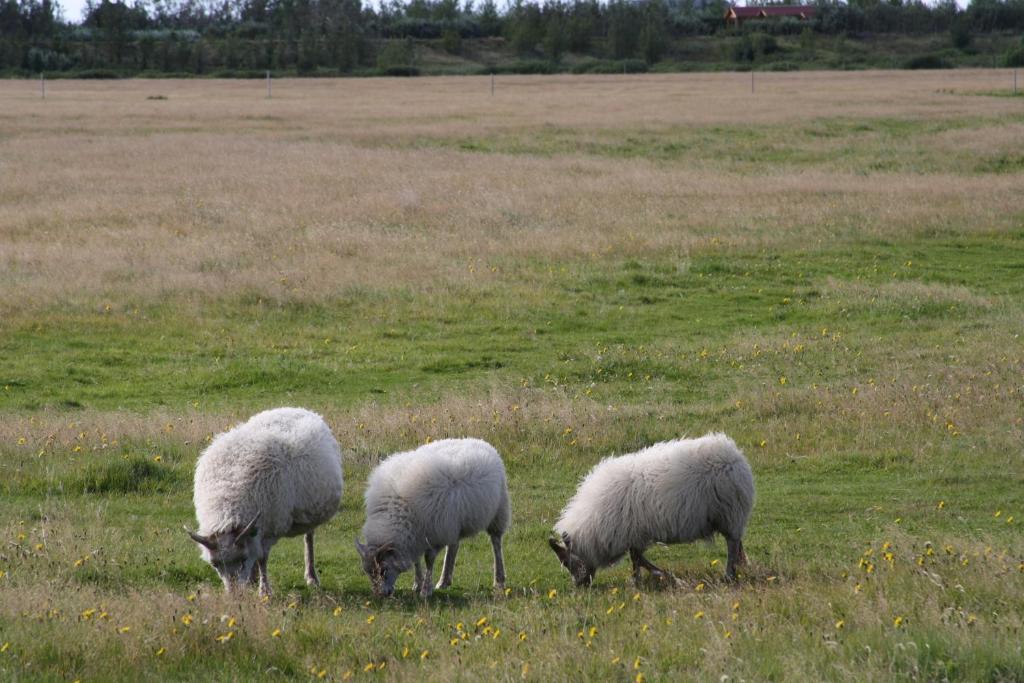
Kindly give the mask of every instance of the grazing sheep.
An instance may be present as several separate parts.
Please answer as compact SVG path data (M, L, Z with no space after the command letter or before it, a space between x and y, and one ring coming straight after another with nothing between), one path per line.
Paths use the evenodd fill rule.
M362 530L366 543L355 542L364 570L370 578L374 594L379 597L392 595L398 574L415 565L414 591L427 598L432 592L432 574L434 561L441 548L447 546L438 589L450 587L460 540L486 530L491 539L494 556L494 586L504 588L505 574L502 553L502 537L509 525L511 513L505 470L500 456L492 446L478 439L446 439L388 457L370 474L365 495L367 518ZM421 555L425 564L425 572L421 565Z
M329 520L338 510L343 488L342 457L339 445L321 416L303 409L279 408L259 413L248 421L216 436L197 461L194 483L194 501L199 528L197 532L186 530L194 541L200 545L203 558L214 566L229 592L243 583L255 583L258 573L259 595L269 595L271 591L267 570L269 551L280 537L305 535L305 576L308 584L319 586L313 555L313 534L315 527Z
M578 586L590 584L597 569L613 564L629 551L635 581L639 581L641 567L660 578L671 576L644 558L644 551L652 542L677 543L711 538L716 531L726 537L728 553L727 578L735 579L737 566L746 563L742 539L754 500L753 477L748 463L733 441L723 434L709 434L697 439L683 439L656 444L637 453L604 459L591 470L563 511L555 527L562 540L549 539L549 544Z

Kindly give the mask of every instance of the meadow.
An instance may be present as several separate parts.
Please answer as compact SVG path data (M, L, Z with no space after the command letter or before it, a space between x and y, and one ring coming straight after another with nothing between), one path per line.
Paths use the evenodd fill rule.
M257 81L60 81L40 97L37 82L0 80L0 678L4 680L761 680L1024 680L1024 203L1024 99L1011 95L1007 69L934 72L784 73L748 74L510 77L452 78L275 81L272 99ZM592 589L575 590L545 542L559 511L589 468L604 456L710 430L731 434L752 463L758 495L745 543L751 564L734 585L724 581L725 543L653 547L648 557L678 575L679 585L632 584L627 562L599 573ZM212 435L264 408L296 404L324 414L345 451L346 490L340 514L318 532L319 592L303 582L301 540L283 540L270 558L274 597L227 596L180 526L192 523L191 480L195 459ZM362 522L362 487L372 466L389 453L448 436L478 436L497 446L509 471L514 521L506 540L507 592L493 594L486 536L463 544L453 587L423 601L412 597L408 575L392 600L374 600L352 544Z

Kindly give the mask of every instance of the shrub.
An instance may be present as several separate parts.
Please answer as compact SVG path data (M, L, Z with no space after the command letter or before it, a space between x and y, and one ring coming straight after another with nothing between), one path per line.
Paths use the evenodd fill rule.
M754 51L758 55L763 56L775 53L779 51L779 46L777 41L773 36L762 33L758 33L753 35L751 39Z
M755 52L752 40L749 35L745 35L733 43L731 52L732 60L739 62L752 62L755 57Z
M969 24L965 21L955 21L950 28L951 41L954 47L958 49L963 50L971 44L972 38Z
M122 75L116 71L109 69L87 69L75 73L72 77L80 79L118 79L122 77Z
M458 30L452 27L448 27L443 32L440 39L440 43L443 50L451 54L459 54L462 48L461 37Z
M556 67L551 62L542 60L522 60L505 64L499 65L488 72L511 74L551 74L557 71Z
M418 76L420 72L417 67L396 65L394 66L383 67L379 69L379 74L385 76L406 77L411 77Z
M377 65L380 72L389 75L416 75L407 72L413 69L414 48L412 40L407 38L400 40L390 40L386 42L377 55Z
M1004 60L1005 66L1010 67L1024 67L1024 47L1021 47L1006 53Z
M914 70L937 69L947 69L952 68L951 64L937 55L929 54L931 55L920 55L907 60L904 64L904 68Z
M572 73L580 74L584 73L603 74L642 73L648 71L649 65L643 60L636 59L618 60L603 60L589 59L576 64L571 68Z
M774 62L764 65L763 69L767 71L780 72L796 71L801 69L800 68L799 64L789 61L781 61L777 62Z

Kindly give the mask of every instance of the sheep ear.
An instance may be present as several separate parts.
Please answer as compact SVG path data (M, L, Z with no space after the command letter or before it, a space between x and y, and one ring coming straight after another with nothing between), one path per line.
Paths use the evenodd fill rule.
M183 524L183 529L195 542L200 544L212 551L217 549L217 544L211 539L190 530L185 526Z
M368 547L360 542L357 536L355 540L355 547L360 556L364 558L367 556L368 551Z
M258 534L258 528L255 526L261 515L261 513L257 512L253 519L239 532L234 541L234 545L239 546L243 545L246 541L248 537L255 536Z

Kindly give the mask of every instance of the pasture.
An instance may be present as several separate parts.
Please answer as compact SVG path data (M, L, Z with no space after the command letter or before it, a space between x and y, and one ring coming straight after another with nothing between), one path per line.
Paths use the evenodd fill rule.
M778 73L724 74L581 77L499 77L492 97L489 78L278 80L269 100L260 81L58 81L40 99L37 82L0 81L0 678L6 680L857 680L1024 680L1024 214L1024 99L1009 96L1010 71L937 72ZM591 590L575 590L546 544L547 534L578 481L598 459L662 440L723 430L746 452L758 494L745 543L751 563L735 585L724 582L725 543L653 547L648 556L680 577L679 586L632 585L627 562L599 573ZM180 526L193 523L191 477L197 455L212 435L260 410L281 405L305 406L324 415L345 451L345 494L341 512L317 533L321 591L305 588L301 539L284 539L271 554L274 598L228 597ZM418 601L405 575L393 600L373 600L353 543L363 519L362 484L381 456L446 436L477 436L497 446L509 473L514 521L506 539L507 593L492 595L487 536L463 544L452 588Z

